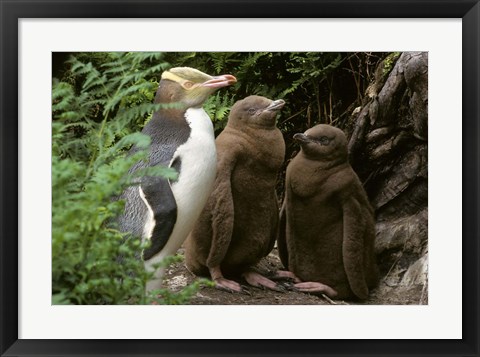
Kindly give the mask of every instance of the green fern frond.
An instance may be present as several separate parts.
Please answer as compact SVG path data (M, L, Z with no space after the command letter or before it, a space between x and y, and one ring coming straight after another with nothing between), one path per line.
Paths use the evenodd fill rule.
M141 120L145 122L146 116L158 110L162 107L162 104L143 103L135 106L123 108L117 113L116 118L116 123L125 123L132 122L136 120Z

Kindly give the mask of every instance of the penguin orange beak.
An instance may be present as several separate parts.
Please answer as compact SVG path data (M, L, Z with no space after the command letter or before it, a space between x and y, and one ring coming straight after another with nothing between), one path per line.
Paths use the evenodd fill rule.
M225 75L216 76L202 84L203 87L218 88L225 87L236 83L237 81L236 77L232 75L227 74Z

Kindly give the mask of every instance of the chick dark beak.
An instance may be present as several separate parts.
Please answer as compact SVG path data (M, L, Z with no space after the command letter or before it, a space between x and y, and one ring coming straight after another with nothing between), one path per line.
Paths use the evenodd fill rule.
M266 110L271 111L277 111L283 108L284 104L285 106L285 101L281 99L280 99L272 102L266 109Z
M294 140L299 143L299 144L308 142L310 141L307 135L306 135L302 133L298 133L293 136L293 138Z
M236 83L237 79L232 75L226 74L227 75L222 75L213 77L209 80L203 83L202 86L212 88L219 88L229 86Z

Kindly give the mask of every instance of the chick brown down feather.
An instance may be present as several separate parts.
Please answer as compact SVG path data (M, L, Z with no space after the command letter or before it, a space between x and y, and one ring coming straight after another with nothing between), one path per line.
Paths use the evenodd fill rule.
M198 275L208 275L208 268L219 265L226 276L235 276L256 263L273 249L278 227L278 206L275 187L278 172L283 162L285 153L285 144L281 133L276 126L277 110L283 106L283 100L275 101L259 96L250 96L234 104L226 127L216 140L217 156L217 173L213 191L198 221L186 242L186 263L189 269Z
M294 139L300 143L301 151L288 165L286 175L286 194L280 217L281 223L278 243L279 253L283 264L303 281L313 281L325 284L336 290L340 299L354 298L367 299L370 288L376 285L377 271L374 254L374 244L375 236L373 211L365 191L358 177L348 163L346 137L341 130L328 125L318 125L301 134L296 134Z

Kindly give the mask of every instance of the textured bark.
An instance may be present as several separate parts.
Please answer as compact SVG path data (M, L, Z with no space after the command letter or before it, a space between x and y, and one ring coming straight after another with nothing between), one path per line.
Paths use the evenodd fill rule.
M393 284L426 284L428 247L428 94L428 54L424 52L406 52L401 54L388 75L378 77L367 93L362 107L356 109L357 115L351 117L349 149L351 164L362 179L376 214L376 250L386 278ZM381 73L384 63L380 63L377 73Z

